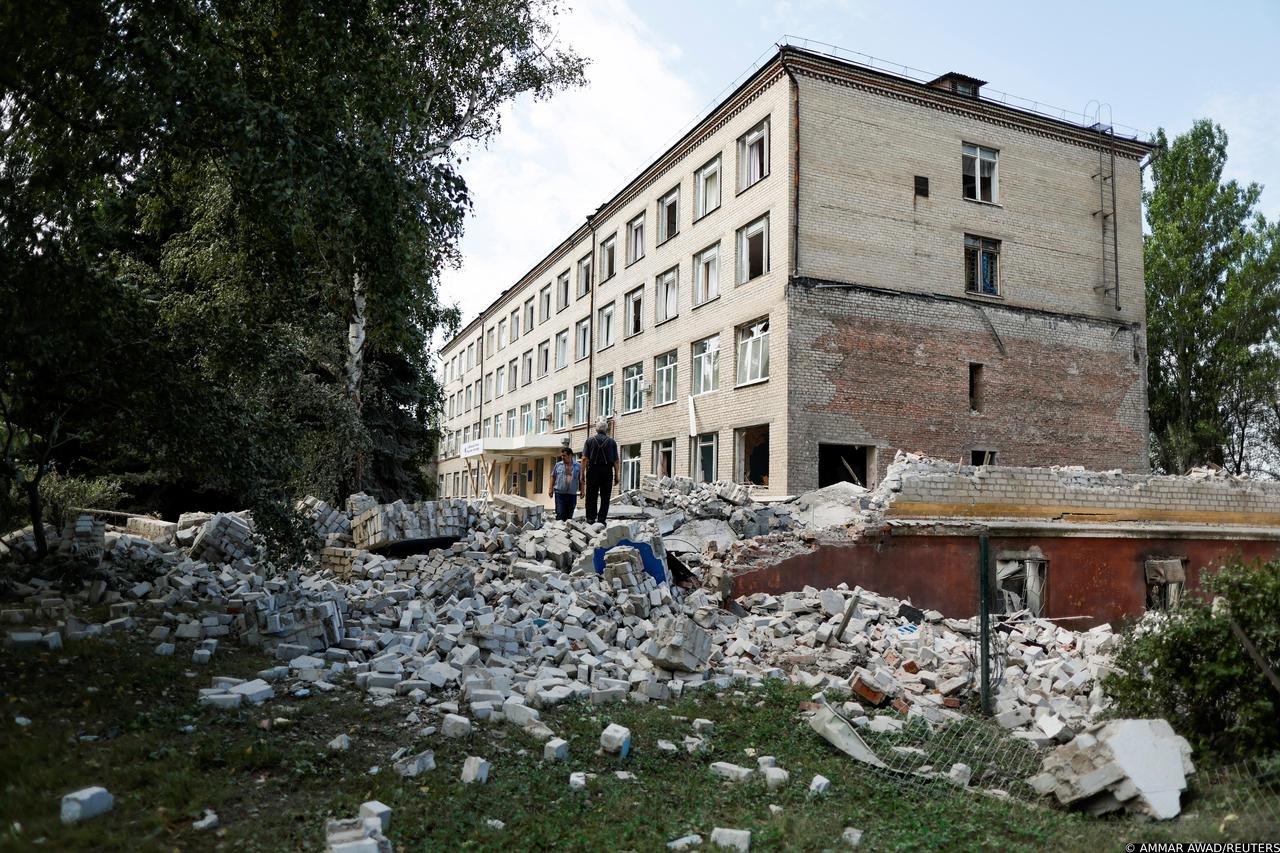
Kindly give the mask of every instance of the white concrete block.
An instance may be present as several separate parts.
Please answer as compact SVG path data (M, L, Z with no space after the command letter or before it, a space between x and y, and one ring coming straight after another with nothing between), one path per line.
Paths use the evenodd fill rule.
M61 802L61 823L70 824L90 819L112 810L114 802L113 796L103 787L95 786L82 789L65 795Z

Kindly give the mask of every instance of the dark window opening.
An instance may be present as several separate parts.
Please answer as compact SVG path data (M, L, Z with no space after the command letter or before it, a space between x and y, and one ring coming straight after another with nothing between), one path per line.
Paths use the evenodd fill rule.
M979 363L969 363L969 407L971 412L977 413L983 411L983 386L984 372L983 365Z
M966 291L988 295L999 295L999 271L1000 241L968 235L965 235L965 265Z
M764 233L761 231L751 235L747 238L748 256L747 278L752 279L764 274L765 270L764 257Z
M929 178L925 176L914 176L914 192L917 197L929 197Z
M1163 610L1176 609L1182 600L1186 582L1186 558L1178 557L1151 558L1144 562L1144 572L1147 590L1146 603L1147 608Z
M769 428L766 424L736 430L738 481L766 487L769 485Z
M976 449L971 451L971 465L976 466L987 466L996 464L997 451L991 450L978 450Z
M866 446L850 445L820 444L818 458L818 484L820 488L840 482L851 482L865 487L869 485L868 475L873 469L872 465L874 448Z
M1044 616L1045 607L1047 572L1047 561L1035 559L998 559L996 565L996 597L995 610L1009 615L1026 609L1034 617Z

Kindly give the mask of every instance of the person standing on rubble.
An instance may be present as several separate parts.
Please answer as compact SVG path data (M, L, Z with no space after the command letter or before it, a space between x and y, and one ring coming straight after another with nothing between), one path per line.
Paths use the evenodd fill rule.
M583 486L583 473L581 464L575 460L572 449L567 445L561 449L561 459L555 465L552 472L549 496L553 498L555 505L555 518L562 521L571 519L576 508L577 497Z
M607 418L601 417L596 421L596 434L585 442L583 453L586 463L586 501L585 514L587 523L607 523L609 503L619 464L619 456L617 442L608 435L609 424Z

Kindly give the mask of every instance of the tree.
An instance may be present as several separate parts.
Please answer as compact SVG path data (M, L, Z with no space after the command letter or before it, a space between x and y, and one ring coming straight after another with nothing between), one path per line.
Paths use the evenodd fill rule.
M267 515L306 490L333 500L362 487L386 497L419 497L427 486L418 469L430 454L439 395L428 356L432 333L458 321L437 295L439 273L458 260L456 247L470 199L460 170L465 149L498 133L500 108L520 93L542 98L582 80L583 60L554 44L550 21L560 10L550 0L381 0L336 6L321 0L145 3L140 0L72 0L54 7L20 2L0 4L0 329L0 381L5 416L0 490L21 483L34 521L39 515L37 479L49 471L122 475L141 500L176 489L212 494Z
M1255 210L1262 187L1221 180L1228 146L1225 131L1208 120L1200 120L1186 133L1169 141L1162 129L1155 136L1157 150L1151 164L1153 187L1143 194L1150 233L1144 244L1148 320L1149 390L1153 467L1168 473L1182 473L1193 466L1212 462L1241 473L1252 469L1261 449L1258 442L1275 410L1280 380L1280 362L1275 351L1280 313L1280 229Z

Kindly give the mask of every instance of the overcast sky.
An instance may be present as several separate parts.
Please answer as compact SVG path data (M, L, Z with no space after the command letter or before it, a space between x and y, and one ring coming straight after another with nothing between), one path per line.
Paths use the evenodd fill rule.
M1249 2L1128 2L1083 0L1056 5L986 0L980 3L944 2L885 3L868 0L577 0L559 22L558 39L591 59L586 86L540 103L520 100L507 111L500 136L487 148L472 152L463 170L475 204L462 243L463 267L445 274L443 299L460 307L465 324L537 262L669 144L787 35L818 40L932 73L954 70L989 81L988 87L1080 114L1092 100L1110 104L1115 123L1149 133L1162 126L1171 134L1185 131L1197 117L1210 117L1223 126L1229 137L1229 177L1263 183L1262 208L1269 218L1280 217L1280 1Z

